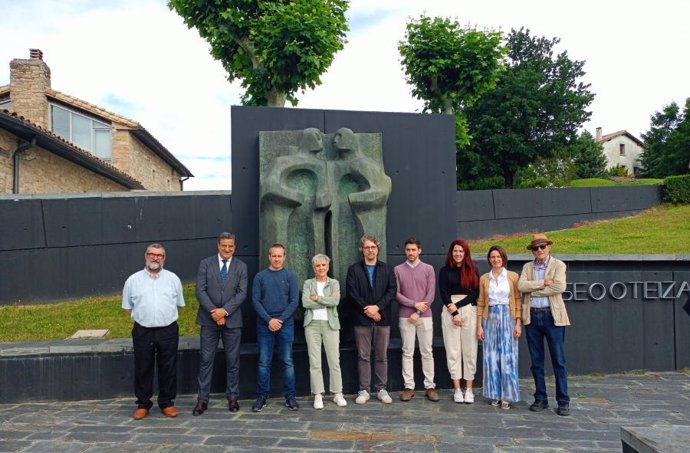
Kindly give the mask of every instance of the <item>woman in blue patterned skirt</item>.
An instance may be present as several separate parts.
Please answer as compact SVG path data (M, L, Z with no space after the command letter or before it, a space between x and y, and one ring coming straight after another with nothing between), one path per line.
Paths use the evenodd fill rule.
M520 400L518 374L518 339L521 334L521 298L517 286L519 275L506 269L508 261L506 251L501 246L492 246L486 256L492 270L481 276L479 287L480 291L477 303L477 337L483 344L483 396L491 400L493 406L500 406L504 409L510 409L512 403Z

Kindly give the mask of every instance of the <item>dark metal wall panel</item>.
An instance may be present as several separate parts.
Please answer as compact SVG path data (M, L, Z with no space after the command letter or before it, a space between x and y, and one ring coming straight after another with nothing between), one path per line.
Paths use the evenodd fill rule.
M0 260L3 264L3 277L0 281L0 304L52 301L95 294L119 293L127 277L133 273L143 268L145 247L151 242L139 243L109 244L54 248L21 250L0 252ZM199 260L216 252L215 237L172 241L160 241L166 249L166 268L174 272L184 281L195 281ZM36 275L40 275L40 284L36 284Z
M493 190L479 190L475 191L456 191L457 206L456 211L456 221L461 222L468 222L486 220L494 220L495 218L493 194Z
M533 189L511 190L494 190L494 198L496 215L496 219L530 217L537 217L580 214L592 212L588 188L577 189Z
M231 118L233 210L236 214L237 221L233 226L234 233L237 235L240 246L238 251L244 254L258 254L259 240L259 131L297 130L314 127L324 131L324 115L322 110L314 110L283 108L245 107L233 106L231 110Z
M609 187L591 188L592 208L593 212L612 211L625 211L642 210L661 203L662 197L662 186L658 185L649 185L645 186Z
M566 303L572 326L566 329L566 349L570 372L577 374L595 372L617 372L637 369L660 370L673 370L675 361L674 332L667 326L673 315L673 302L669 300L645 299L641 290L635 295L631 292L625 299L615 300L608 290L612 283L624 281L664 281L672 278L671 272L652 272L636 270L636 266L628 264L624 271L586 272L567 272L567 281L578 284L579 297L587 300L571 300ZM598 301L586 296L592 283L598 284L591 290ZM607 289L604 293L598 283Z
M403 113L360 112L344 111L325 111L326 133L334 133L339 127L347 127L356 132L382 132L385 173L392 179L392 193L388 203L387 240L387 253L400 253L404 240L413 235L423 242L426 253L444 253L448 243L453 239L456 196L455 175L455 126L453 118L447 115L424 115Z
M677 297L674 301L674 310L673 314L674 320L675 342L676 355L675 360L675 369L690 368L690 271L679 271L674 273L674 281L678 283L674 291Z
M216 237L219 232L230 229L232 221L230 195L202 195L186 194L168 196L86 197L44 200L44 205L47 245L51 247L66 247L86 245L138 242L156 242L186 238Z
M41 200L35 199L16 199L2 198L0 202L0 250L14 250L28 248L41 247L45 246L45 238L42 219L42 209Z

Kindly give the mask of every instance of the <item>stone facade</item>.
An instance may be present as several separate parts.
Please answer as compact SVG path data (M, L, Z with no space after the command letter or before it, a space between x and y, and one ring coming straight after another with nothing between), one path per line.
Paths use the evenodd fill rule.
M37 146L33 146L22 153L19 160L19 193L70 193L127 191L127 188L107 178L62 158ZM0 149L8 152L0 152L0 193L13 193L13 154L17 145L17 138L8 132L0 130Z
M180 175L168 164L133 136L129 130L115 128L113 135L113 156L112 165L141 182L147 190L158 191L181 191Z

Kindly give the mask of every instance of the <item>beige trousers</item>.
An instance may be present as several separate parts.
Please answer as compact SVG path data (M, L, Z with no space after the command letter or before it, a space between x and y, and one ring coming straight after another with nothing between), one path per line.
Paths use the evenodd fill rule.
M459 309L459 313L462 317L462 326L459 327L453 324L452 317L444 307L441 317L443 338L447 359L447 365L450 373L451 379L457 379L474 380L476 369L476 363L478 343L476 332L477 313L476 306L471 305L467 305Z
M413 360L415 348L415 339L417 339L421 356L422 368L424 376L424 389L435 388L434 377L433 340L433 322L431 317L420 317L414 324L409 322L407 318L399 318L399 327L402 343L402 373L405 389L415 389L414 370Z

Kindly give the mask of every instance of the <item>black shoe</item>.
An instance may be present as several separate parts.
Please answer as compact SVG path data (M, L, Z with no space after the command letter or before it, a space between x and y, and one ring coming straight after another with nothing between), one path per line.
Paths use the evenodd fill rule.
M569 403L561 403L559 402L556 410L556 414L562 416L570 416Z
M299 405L295 398L293 397L288 397L290 398L286 398L285 405L288 409L292 411L296 411L299 409Z
M267 404L267 397L263 396L259 396L256 400L252 406L252 411L255 412L260 412Z
M548 408L548 401L546 400L535 400L533 404L529 407L529 410L535 412L540 412L547 408Z
M203 414L208 408L207 403L203 401L199 400L198 400L194 409L193 410L193 416L198 416Z
M240 408L239 404L237 399L230 399L229 397L228 402L229 412L238 412Z

